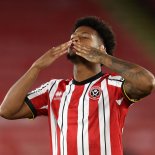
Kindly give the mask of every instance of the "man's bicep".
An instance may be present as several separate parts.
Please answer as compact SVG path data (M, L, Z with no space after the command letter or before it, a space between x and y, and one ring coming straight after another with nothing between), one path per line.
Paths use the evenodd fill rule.
M15 120L14 119L30 118L34 118L34 115L29 107L26 103L23 103L23 104L20 110L9 119Z
M124 81L123 86L123 91L126 97L133 102L139 101L142 97L143 98L148 95L149 94L147 94L140 90L135 88L135 87L128 82L126 81Z

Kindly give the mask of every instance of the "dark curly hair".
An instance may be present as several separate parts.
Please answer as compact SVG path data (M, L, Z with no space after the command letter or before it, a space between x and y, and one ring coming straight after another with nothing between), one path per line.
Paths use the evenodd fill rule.
M75 23L73 30L73 33L78 27L83 26L87 26L95 30L96 31L103 42L104 45L106 49L106 51L109 55L113 55L113 51L115 47L116 43L115 39L114 34L110 26L102 20L99 18L95 16L89 16L85 17L78 19Z

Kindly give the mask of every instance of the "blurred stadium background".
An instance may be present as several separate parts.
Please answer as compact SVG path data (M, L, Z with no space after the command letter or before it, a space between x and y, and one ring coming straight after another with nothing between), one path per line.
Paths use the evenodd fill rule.
M43 54L47 50L53 46L63 43L69 39L74 21L81 16L94 15L99 16L110 24L116 34L117 42L117 47L115 54L117 57L131 61L143 66L150 70L155 74L155 4L155 0L72 0L1 0L0 3L0 101L2 101L7 91L14 82L29 68L33 61ZM49 150L48 121L46 117L41 117L34 120L22 120L10 121L0 118L0 155L49 155ZM155 155L155 93L154 93L132 106L129 111L126 121L123 137L124 155ZM64 56L57 61L49 68L42 72L37 81L33 87L34 88L47 81L53 78L66 78L72 76L72 65L68 62Z

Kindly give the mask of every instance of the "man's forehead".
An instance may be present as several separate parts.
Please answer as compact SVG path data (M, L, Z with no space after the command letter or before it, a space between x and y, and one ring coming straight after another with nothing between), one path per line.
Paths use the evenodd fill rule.
M86 26L82 26L78 27L75 31L75 33L87 33L96 35L97 33L95 30L90 27Z

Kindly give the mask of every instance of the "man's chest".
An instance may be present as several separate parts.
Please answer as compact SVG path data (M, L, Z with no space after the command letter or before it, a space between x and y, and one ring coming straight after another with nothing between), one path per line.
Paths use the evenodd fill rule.
M55 93L50 103L50 106L53 112L56 119L56 120L60 119L60 117L66 116L70 123L75 122L79 119L83 118L84 119L89 119L93 117L98 114L100 106L104 111L105 105L106 103L104 102L105 98L105 95L103 95L104 91L102 90L100 86L92 86L88 87L80 86L70 86L70 87L63 89L58 89Z

